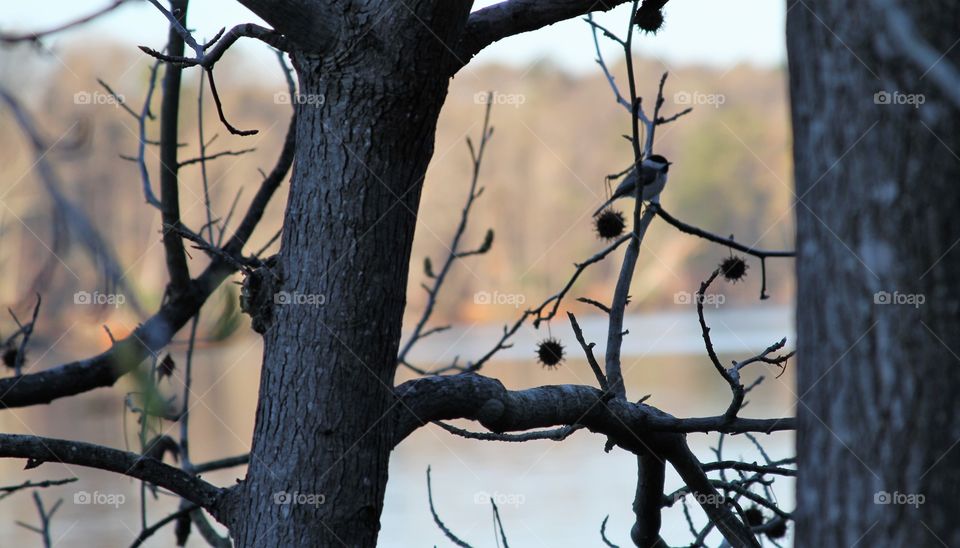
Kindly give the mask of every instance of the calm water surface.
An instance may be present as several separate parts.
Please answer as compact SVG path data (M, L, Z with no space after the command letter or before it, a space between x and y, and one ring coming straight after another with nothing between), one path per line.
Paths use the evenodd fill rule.
M580 431L561 443L544 441L510 444L464 440L431 425L415 433L393 452L380 543L386 547L451 546L432 522L427 501L425 469L432 465L435 504L446 525L475 547L496 546L488 498L500 501L501 515L511 547L600 547L599 526L609 514L608 535L617 544L628 547L636 476L635 457L619 449L604 453L604 438ZM691 311L630 317L625 326L630 332L624 347L625 380L632 400L650 393L648 402L680 417L721 414L728 402L728 391L703 352L696 315ZM23 473L21 461L0 460L0 485L33 480L81 476L78 483L40 491L48 505L60 498L64 500L54 519L53 536L57 546L128 546L140 529L139 483L102 472L51 464ZM200 350L195 372L192 447L195 462L246 452L252 431L261 347L256 338L241 338L227 347ZM134 418L123 424L122 397L132 387L123 380L117 386L46 406L0 413L2 431L84 440L123 448L125 427L131 448L136 445ZM793 332L791 311L781 306L742 310L707 310L716 347L725 362L750 356L786 335L792 348ZM544 370L533 361L534 344L544 334L528 330L518 333L514 346L482 370L514 390L548 383L593 383L587 363L577 359L576 344L568 325L555 321L551 333L565 341L570 358L556 371ZM464 325L430 339L414 356L421 365L444 364L459 354L464 361L487 351L500 334L502 325ZM792 368L779 378L769 370L764 383L750 395L745 417L792 416L795 400ZM38 522L29 493L21 493L0 501L0 546L39 546L39 536L15 525L13 521ZM672 546L689 543L691 539L679 505L665 512L663 535ZM723 458L761 459L751 443L743 437L731 437L725 441ZM779 434L760 438L773 459L793 455L793 435ZM703 461L713 460L717 436L690 435L691 446ZM587 337L603 349L605 322L600 317L580 319ZM176 501L162 494L149 505L148 522L153 522L175 509ZM84 354L83 349L59 348L42 359L41 367ZM782 480L775 492L786 510L793 510L793 484ZM239 468L208 475L206 479L227 486L245 473ZM173 529L166 528L148 546L173 546ZM104 504L81 504L83 491ZM667 479L668 491L681 485L672 472ZM704 523L701 512L693 511L695 522ZM197 537L188 546L205 546ZM747 374L747 383L762 371Z

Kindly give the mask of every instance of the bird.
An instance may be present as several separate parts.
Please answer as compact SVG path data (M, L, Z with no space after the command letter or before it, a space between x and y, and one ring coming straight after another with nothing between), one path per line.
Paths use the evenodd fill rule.
M641 165L642 180L644 184L642 198L643 202L656 199L664 188L667 181L669 167L672 163L662 156L654 154L650 156L643 161ZM623 197L631 197L635 195L635 187L637 180L637 170L633 168L617 187L610 199L606 201L595 211L594 216L598 215L606 208L616 200Z

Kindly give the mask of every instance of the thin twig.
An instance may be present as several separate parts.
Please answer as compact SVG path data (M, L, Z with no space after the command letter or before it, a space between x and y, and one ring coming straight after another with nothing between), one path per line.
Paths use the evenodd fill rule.
M608 393L609 387L606 379L593 353L594 343L586 343L581 329L573 313L568 312L568 316L570 320L573 331L585 354L588 362L596 378L601 389L605 394Z
M486 103L481 138L478 146L475 150L471 139L467 137L467 143L472 159L472 174L467 199L460 216L460 220L449 247L447 255L439 272L434 274L430 269L428 259L425 263L426 274L433 279L432 285L426 287L427 295L427 303L409 338L398 354L397 362L418 372L423 371L408 363L407 357L412 347L420 340L431 334L445 329L424 330L434 310L439 293L453 264L458 258L485 253L489 250L492 243L492 231L488 231L488 236L480 247L473 251L463 252L459 251L460 241L467 227L470 212L475 200L481 195L483 188L477 189L481 167L486 147L493 134L493 129L490 125L490 116L493 102L491 93Z
M11 43L26 41L31 41L35 42L46 36L76 27L93 20L112 11L124 3L129 0L115 0L103 8L72 21L44 30L18 34L10 34L0 33L0 42Z
M17 318L12 309L7 309L19 328L19 332L22 336L15 360L14 368L15 370L15 376L20 377L22 368L25 357L25 353L34 329L37 319L41 303L41 297L38 292L36 304L33 310L31 321L26 324L22 324Z
M606 545L611 548L620 548L616 544L612 543L606 536L606 526L609 519L609 514L602 521L600 530L601 538Z
M428 465L427 472L427 477L428 499L430 510L434 520L437 525L449 540L461 548L472 548L469 544L460 539L451 531L443 523L435 509L432 496L431 473L431 469Z
M152 525L143 529L131 545L130 548L136 548L140 546L150 537L166 525L171 522L200 508L199 506L193 503L187 503L187 506L163 518Z
M56 480L47 480L36 482L28 480L20 484L11 486L0 486L0 500L1 500L9 496L22 489L37 488L45 488L53 486L58 486L77 481L79 479L75 477Z

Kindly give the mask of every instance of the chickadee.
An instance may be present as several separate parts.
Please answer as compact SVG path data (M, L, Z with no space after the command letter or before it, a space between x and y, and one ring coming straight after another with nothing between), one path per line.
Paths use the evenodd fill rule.
M671 163L662 156L658 155L651 155L641 163L641 175L644 184L642 196L642 201L649 201L657 198L665 186L668 176L668 170ZM603 203L593 215L596 216L616 200L623 197L631 197L635 195L635 187L637 180L637 170L633 169L617 187L610 199Z

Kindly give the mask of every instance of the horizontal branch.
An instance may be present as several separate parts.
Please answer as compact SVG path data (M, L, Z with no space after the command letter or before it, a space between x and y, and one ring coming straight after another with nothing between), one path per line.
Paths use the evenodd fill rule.
M202 473L238 466L248 465L250 456L249 453L235 456L193 465L193 472L198 475Z
M507 0L471 13L458 45L454 49L458 62L464 65L485 47L504 38L531 31L595 11L607 11L627 1L625 0Z
M779 250L767 250L744 245L731 238L722 237L683 222L674 217L664 210L662 206L656 205L656 214L668 223L682 232L696 236L727 247L762 259L768 257L795 257L795 251Z
M247 37L257 39L279 50L287 51L289 46L283 36L275 31L250 23L235 26L228 31L207 51L201 56L191 57L167 55L147 47L140 46L141 50L153 57L164 62L188 66L200 66L210 69L240 37Z
M24 489L36 489L62 485L74 482L79 478L74 477L57 480L46 480L35 482L27 480L20 484L0 487L0 500L17 492Z
M306 0L239 0L239 2L256 14L289 40L299 49L314 53L322 53L335 45L339 27L343 14L329 2L310 2Z
M70 464L109 471L146 481L168 490L191 502L208 509L216 517L217 505L223 490L172 466L167 465L156 459L138 454L84 442L15 434L0 434L0 457L11 458L26 458L31 468L46 462Z
M796 476L796 470L782 467L737 461L716 461L718 462L707 463L702 466L704 471L724 470L727 469L746 472L754 472L764 474L768 474L786 476ZM792 462L792 458L787 460Z
M650 406L618 399L604 402L602 390L582 385L551 385L522 390L507 390L499 380L471 373L421 378L401 384L394 390L401 403L394 409L395 443L399 443L416 429L430 422L462 418L476 421L494 433L512 432L579 424L594 432L611 437L616 443L629 450L641 450L652 441L647 438L662 433L721 432L732 434L751 432L767 433L795 429L795 418L765 419L736 418L731 420L723 416L696 418L678 418Z

